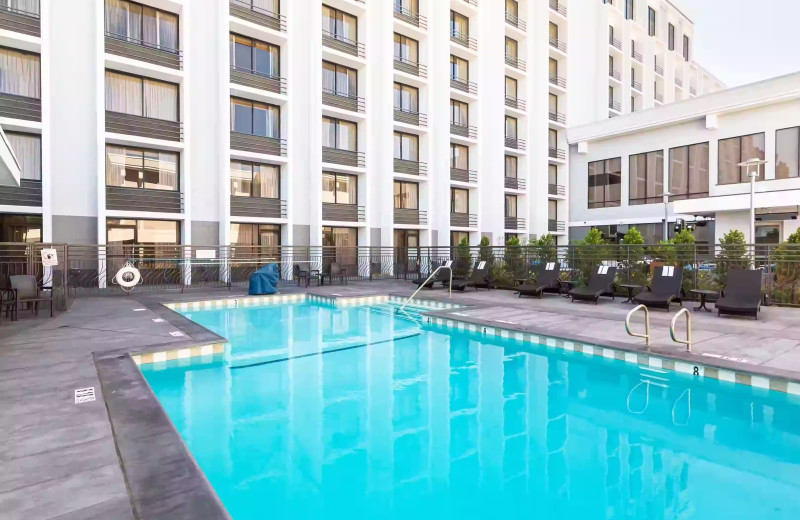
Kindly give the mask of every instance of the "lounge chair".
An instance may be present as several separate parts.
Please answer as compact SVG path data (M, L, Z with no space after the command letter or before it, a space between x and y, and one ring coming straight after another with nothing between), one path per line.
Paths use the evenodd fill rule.
M476 291L480 287L484 287L489 288L489 283L488 279L489 275L489 268L486 261L479 261L472 270L469 277L465 279L453 280L452 289L463 291L468 287L475 287Z
M311 269L309 265L295 264L293 267L293 278L299 286L304 279L307 288L312 278L317 279L319 284L319 271Z
M443 265L439 266L432 265L431 273L433 273L438 267L444 267L438 271L435 277L428 280L430 273L411 282L415 284L419 287L423 286L426 288L434 288L437 282L448 283L451 275L451 269L453 264L452 260L448 260Z
M681 295L683 268L678 266L663 266L657 268L654 274L652 283L647 292L641 292L633 298L634 302L645 305L649 308L662 308L669 310L670 304L675 301L682 305Z
M324 279L328 278L330 284L333 285L335 279L339 279L342 283L346 285L347 283L348 272L346 268L342 266L339 262L333 262L330 264L329 271L321 273L320 277L323 284L324 284Z
M537 275L534 283L530 284L526 283L519 287L519 297L524 296L536 296L540 299L544 291L548 290L555 292L560 292L560 286L559 280L560 272L560 262L549 262L544 265L542 270Z
M757 320L762 298L762 270L733 269L728 272L727 285L721 296L715 303L719 315L725 314L751 316Z
M611 296L614 300L613 285L616 274L616 267L601 265L591 274L588 285L584 287L576 287L569 292L573 302L577 300L580 301L593 301L597 304L600 296Z
M33 304L32 309L35 315L38 315L39 303L49 303L50 311L50 317L53 317L53 298L51 289L49 295L45 295L43 291L48 290L41 287L37 284L36 277L32 275L14 275L9 277L11 286L15 292L16 298L16 308L15 312L18 312L20 304Z

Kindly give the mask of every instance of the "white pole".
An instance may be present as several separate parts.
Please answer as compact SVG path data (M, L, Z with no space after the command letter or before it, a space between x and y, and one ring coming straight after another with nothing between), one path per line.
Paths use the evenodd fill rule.
M750 178L750 243L755 245L755 216L754 199L755 183L756 175L751 175ZM755 167L758 168L758 166Z

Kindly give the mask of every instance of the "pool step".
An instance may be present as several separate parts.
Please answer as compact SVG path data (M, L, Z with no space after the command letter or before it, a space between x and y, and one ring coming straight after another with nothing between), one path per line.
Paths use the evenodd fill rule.
M367 306L370 312L409 320L421 325L423 322L423 318L421 314L422 309L409 306L399 313L400 305L392 303L383 303L385 304L371 305Z

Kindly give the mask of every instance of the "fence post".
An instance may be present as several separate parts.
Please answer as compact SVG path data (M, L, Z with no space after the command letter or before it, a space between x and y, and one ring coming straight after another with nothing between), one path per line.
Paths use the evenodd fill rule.
M631 276L632 266L631 262L630 249L631 247L628 243L624 246L626 247L627 265L627 283L630 285L632 282Z

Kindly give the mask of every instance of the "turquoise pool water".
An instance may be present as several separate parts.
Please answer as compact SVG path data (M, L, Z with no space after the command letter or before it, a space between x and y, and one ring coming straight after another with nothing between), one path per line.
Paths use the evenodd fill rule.
M398 319L384 306L339 309L323 305L302 304L186 312L187 317L232 340L223 360L207 365L180 367L177 362L142 366L145 377L234 519L403 519L474 518L591 520L596 519L797 519L800 515L800 399L790 395L630 365L623 362L420 325L416 311Z

